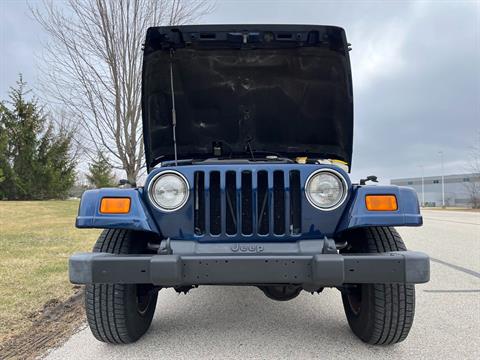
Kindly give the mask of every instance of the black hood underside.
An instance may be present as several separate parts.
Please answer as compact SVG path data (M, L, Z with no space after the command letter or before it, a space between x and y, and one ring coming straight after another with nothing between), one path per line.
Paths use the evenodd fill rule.
M351 163L353 130L353 102L348 47L343 29L325 26L287 25L218 25L205 26L156 27L148 30L145 46L142 90L143 126L147 167L151 168L160 162L174 159L171 77L172 69L176 119L176 134L178 158L206 159L214 156L231 157L243 157L259 154L273 154L285 157L307 156L314 158L335 158Z

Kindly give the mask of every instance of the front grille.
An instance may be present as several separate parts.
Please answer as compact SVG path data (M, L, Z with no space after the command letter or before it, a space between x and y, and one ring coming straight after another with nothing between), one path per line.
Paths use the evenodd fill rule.
M285 171L281 170L265 170L253 171L249 170L235 171L196 171L194 175L194 228L196 236L214 236L227 235L231 236L270 235L282 236L299 234L301 230L301 195L300 174L298 170Z

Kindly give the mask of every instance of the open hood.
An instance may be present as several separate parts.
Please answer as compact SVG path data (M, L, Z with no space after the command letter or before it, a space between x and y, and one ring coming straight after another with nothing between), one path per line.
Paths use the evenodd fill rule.
M313 158L334 158L351 163L353 132L353 104L349 50L343 29L329 26L290 25L201 25L199 26L151 27L147 33L144 52L142 96L143 129L147 167L151 168L160 162L174 159L172 101L174 96L176 115L176 145L179 159L201 159L215 157L248 157L272 154L286 157L307 156Z

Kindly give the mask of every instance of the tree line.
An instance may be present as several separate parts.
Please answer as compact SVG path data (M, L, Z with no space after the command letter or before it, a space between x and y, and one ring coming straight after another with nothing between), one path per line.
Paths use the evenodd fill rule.
M78 161L77 153L74 147L73 137L74 133L65 127L50 114L45 112L43 107L31 93L21 75L15 87L11 88L8 100L0 102L0 200L38 200L62 198L67 198L76 178L76 168ZM102 187L115 186L115 179L111 167L103 154L99 153L90 163L87 178L91 187Z
M191 1L187 0L67 0L61 3L45 1L40 5L31 7L31 12L48 36L39 66L41 95L51 110L53 104L67 115L62 121L43 109L47 108L31 95L21 77L16 87L11 89L9 99L0 102L0 199L17 200L63 198L68 197L76 178L76 167L88 163L87 186L100 187L116 186L116 173L123 172L129 183L136 183L144 166L144 160L140 107L141 71L141 48L147 28L153 26L190 23L213 10L213 3L208 0Z

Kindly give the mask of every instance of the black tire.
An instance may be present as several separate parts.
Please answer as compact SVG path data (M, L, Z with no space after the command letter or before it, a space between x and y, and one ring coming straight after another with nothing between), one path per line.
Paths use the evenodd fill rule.
M119 344L132 343L139 339L149 328L154 314L158 293L152 285L146 284L97 284L95 285L87 285L85 291L85 307L88 324L95 338L106 343ZM104 252L118 254L127 254L144 253L146 242L142 237L142 233L125 230L109 229L104 230L94 246L93 252Z
M405 340L411 328L414 319L415 297L415 289L413 284L358 284L347 288L342 293L342 300L349 325L354 334L367 343L377 345L390 345ZM393 251L405 251L406 247L400 236L394 228L388 227L372 227L357 229L345 235L349 245L342 253L375 253Z

